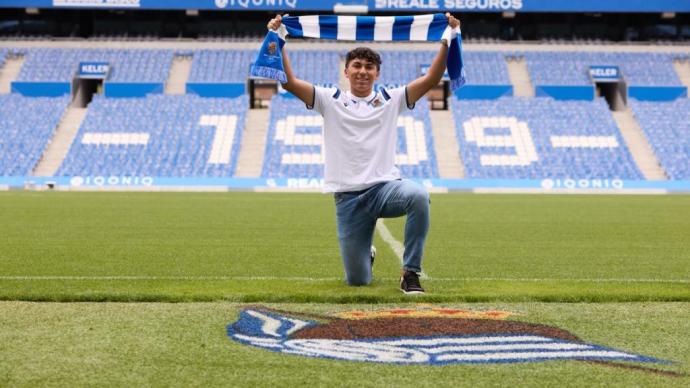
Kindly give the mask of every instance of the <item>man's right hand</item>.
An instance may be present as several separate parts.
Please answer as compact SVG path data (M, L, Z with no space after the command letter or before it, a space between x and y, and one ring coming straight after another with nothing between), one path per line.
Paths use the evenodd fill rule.
M275 31L279 28L282 23L282 17L279 13L275 18L271 19L267 25L267 27L269 30L273 30Z
M283 46L283 66L286 74L287 82L282 84L283 88L291 93L307 104L309 106L313 106L315 97L314 92L314 88L312 84L308 82L299 79L294 76L288 57L285 52L285 48ZM278 14L275 18L271 19L267 25L269 30L277 31L282 24L282 15ZM283 15L288 17L288 14Z

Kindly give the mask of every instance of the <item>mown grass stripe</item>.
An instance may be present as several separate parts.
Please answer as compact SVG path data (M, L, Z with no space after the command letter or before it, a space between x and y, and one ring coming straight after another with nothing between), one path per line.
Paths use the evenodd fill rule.
M341 278L288 277L266 276L0 276L0 280L10 280L14 281L23 280L33 281L54 280L59 280L92 281L96 280L129 281L150 281L169 280L192 281L229 281L233 280L246 281L279 281L299 281L314 282L325 281L323 282L342 280Z
M344 279L335 277L291 277L269 276L68 276L23 276L0 276L0 280L18 281L25 280L29 281L60 280L92 281L97 280L130 281L149 281L170 280L193 281L228 281L232 280L245 281L291 281L322 282L339 281ZM439 278L428 278L433 281L452 282L475 281L527 282L553 282L602 283L657 283L680 284L690 284L690 279L635 279L613 278L505 278L493 277ZM380 277L379 279L384 281L397 280L397 277Z
M591 282L598 283L659 283L682 284L690 284L690 279L641 279L609 278L508 278L490 277L446 278L436 278L435 276L434 281L495 281L518 282L570 282L587 283Z

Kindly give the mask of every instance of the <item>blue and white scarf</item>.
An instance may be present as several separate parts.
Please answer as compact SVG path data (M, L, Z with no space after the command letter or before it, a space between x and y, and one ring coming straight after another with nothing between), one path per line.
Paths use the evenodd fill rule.
M274 79L286 84L287 80L282 64L281 49L287 36L356 41L439 41L445 38L449 46L447 65L452 90L462 87L466 82L461 50L462 42L460 28L451 28L445 15L435 14L404 16L358 16L312 15L282 18L282 24L278 31L269 31L263 43L256 60L250 70L250 76Z

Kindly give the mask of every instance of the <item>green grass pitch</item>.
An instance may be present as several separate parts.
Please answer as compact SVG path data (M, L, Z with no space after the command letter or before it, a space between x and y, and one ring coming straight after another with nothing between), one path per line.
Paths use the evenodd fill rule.
M674 361L673 365L657 366L686 376L669 376L578 361L561 361L492 365L404 366L326 360L279 354L235 343L225 335L225 325L236 320L239 306L233 303L48 303L0 302L0 387L62 386L243 387L305 386L386 387L471 387L484 386L507 387L687 387L690 382L690 343L688 339L690 303L678 302L654 303L524 303L460 304L453 306L478 310L499 309L520 313L517 319L553 325L569 330L587 341ZM288 310L327 313L352 309L373 309L391 306L310 304L289 304L276 306Z
M374 283L367 287L347 287L344 282L337 243L333 199L319 194L253 193L112 193L0 192L0 386L274 386L278 385L355 386L690 386L690 196L482 195L460 194L432 195L432 223L424 262L426 297L405 298L396 287L400 263L392 248L376 234L377 257ZM278 354L238 344L225 336L225 326L235 320L244 303L252 302L290 310L328 314L353 309L377 309L426 303L474 310L499 309L518 313L515 319L556 326L570 331L586 341L675 362L660 368L682 374L676 377L574 361L495 365L403 366L330 361ZM395 238L402 241L404 218L384 221Z
M353 288L345 286L336 237L334 207L331 196L316 194L284 194L226 193L222 194L9 192L0 194L0 235L4 244L0 254L0 299L46 301L205 301L222 300L244 302L401 302L406 300L396 287L400 263L393 250L376 235L379 254L375 268L375 282L371 287ZM519 195L433 195L432 200L432 222L423 269L430 278L423 283L431 291L423 299L428 302L476 301L690 301L690 198L686 196L541 196ZM402 240L404 218L386 220L386 225L398 240Z

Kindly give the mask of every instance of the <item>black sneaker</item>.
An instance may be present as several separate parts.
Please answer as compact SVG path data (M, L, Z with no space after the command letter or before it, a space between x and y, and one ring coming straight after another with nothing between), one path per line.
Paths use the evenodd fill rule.
M400 284L401 291L406 294L424 294L425 292L421 286L419 280L419 276L417 273L410 271L405 271L401 277Z

